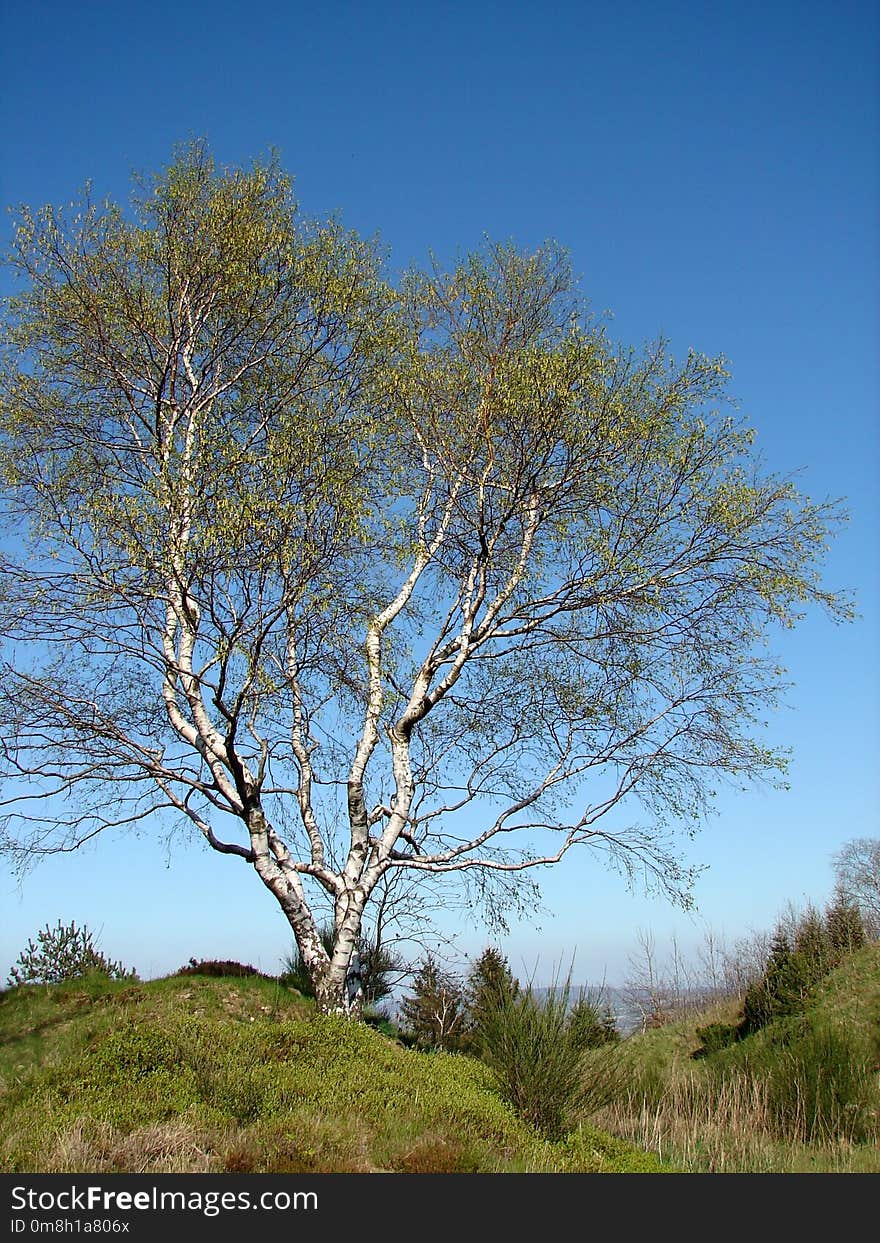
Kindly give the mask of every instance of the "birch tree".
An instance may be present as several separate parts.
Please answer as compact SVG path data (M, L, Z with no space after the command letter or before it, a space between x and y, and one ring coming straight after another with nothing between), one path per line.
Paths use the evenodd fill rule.
M552 243L531 254L489 244L447 272L437 265L391 284L376 249L338 225L304 221L277 163L220 171L196 144L156 177L138 181L128 212L110 204L21 212L11 261L23 286L6 304L0 411L6 538L0 568L0 626L5 641L0 699L6 847L22 865L116 827L180 817L234 865L253 871L285 913L324 1010L358 1011L353 954L372 900L398 878L407 886L467 883L499 903L523 895L534 870L590 850L682 897L689 883L673 835L703 818L718 780L781 779L785 756L761 744L760 723L782 689L783 674L765 644L773 626L790 627L812 602L843 618L847 603L821 585L818 566L839 510L803 499L790 481L761 473L750 431L725 411L726 365L694 352L676 363L662 342L641 352L617 347L581 303L565 255ZM317 932L329 907L335 936L328 951Z

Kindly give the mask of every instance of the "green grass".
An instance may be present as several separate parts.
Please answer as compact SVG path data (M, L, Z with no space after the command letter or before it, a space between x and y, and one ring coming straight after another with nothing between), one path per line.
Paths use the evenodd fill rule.
M553 1143L522 1121L502 1098L489 1068L463 1055L418 1053L366 1026L316 1015L311 1003L273 982L256 978L173 978L136 985L92 977L71 984L13 989L0 996L0 1168L12 1172L158 1172L189 1171L271 1172L374 1171L425 1172L663 1172L659 1158L586 1125Z
M589 1121L629 1141L656 1151L684 1170L717 1172L880 1171L880 944L859 950L819 983L802 1013L775 1022L737 1043L694 1059L702 1043L696 1031L712 1023L735 1023L738 1008L734 1002L624 1041L617 1066L618 1082L614 1102L590 1115Z
M0 1169L18 1172L228 1171L233 1172L447 1172L880 1171L880 946L871 945L853 955L818 985L806 1011L696 1060L700 1027L737 1021L735 1002L587 1055L608 1104L575 1117L576 1128L554 1140L526 1123L503 1098L503 1084L484 1064L462 1055L417 1053L368 1026L317 1016L312 1002L266 978L173 977L141 984L91 976L63 986L16 988L0 995Z

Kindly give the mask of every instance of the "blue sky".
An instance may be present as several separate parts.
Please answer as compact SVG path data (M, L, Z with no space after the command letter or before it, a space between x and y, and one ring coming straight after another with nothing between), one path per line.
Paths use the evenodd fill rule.
M653 929L660 951L674 932L687 948L707 924L729 940L770 925L785 902L824 901L831 891L831 855L848 837L880 835L880 503L878 175L880 144L880 19L874 3L558 3L553 5L344 3L67 3L5 5L0 30L0 196L5 204L63 201L90 178L97 194L126 198L131 169L158 169L180 140L205 135L220 162L239 163L277 147L307 214L340 213L346 224L385 243L393 269L474 248L486 234L529 248L552 236L568 248L594 310L613 312L612 333L635 345L665 333L678 355L692 346L730 359L735 394L770 470L792 472L813 498L846 496L852 520L828 557L827 584L855 590L860 618L844 629L815 614L775 644L794 684L786 709L771 720L770 737L794 747L789 791L722 795L717 815L686 849L690 862L707 866L696 888L699 916L682 916L663 902L628 894L621 881L583 855L543 879L545 915L514 925L505 947L515 968L546 975L577 946L576 977L620 983L640 928ZM100 931L102 948L150 975L174 969L191 956L235 957L273 969L290 944L285 923L248 867L190 845L167 850L142 831L42 865L19 887L0 872L0 973L4 977L28 936L49 921L75 918ZM488 934L450 921L462 952L479 951ZM134 894L119 890L120 868L135 879Z

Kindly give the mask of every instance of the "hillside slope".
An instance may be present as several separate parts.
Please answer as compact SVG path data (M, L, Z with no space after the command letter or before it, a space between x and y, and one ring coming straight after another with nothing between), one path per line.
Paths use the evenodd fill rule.
M0 1169L18 1172L171 1172L194 1171L265 1172L389 1171L412 1172L661 1172L658 1158L586 1127L552 1144L523 1124L494 1090L491 1073L481 1064L464 1056L420 1053L406 1049L364 1025L316 1016L309 1003L271 981L257 978L213 979L190 976L136 984L89 977L71 984L13 989L0 996Z
M880 944L871 944L851 954L812 989L799 1010L725 1046L712 1049L703 1042L711 1024L732 1033L743 1010L733 1001L624 1041L617 1064L614 1096L593 1112L588 1121L628 1141L659 1152L684 1170L717 1172L880 1171Z

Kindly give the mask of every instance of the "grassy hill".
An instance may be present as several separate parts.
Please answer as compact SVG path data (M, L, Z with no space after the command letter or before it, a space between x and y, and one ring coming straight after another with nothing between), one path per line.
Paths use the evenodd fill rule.
M880 944L869 945L849 956L814 988L801 1012L772 1023L744 1039L706 1054L705 1030L710 1024L735 1025L741 1009L735 1001L632 1038L624 1043L615 1073L614 1098L590 1115L590 1122L634 1143L653 1149L682 1169L698 1171L786 1172L813 1171L880 1171Z
M368 1026L317 1016L312 1003L267 978L180 976L140 984L93 975L64 985L18 987L0 995L0 1169L12 1172L455 1172L880 1171L880 944L854 952L812 990L803 1009L725 1047L707 1049L706 1027L736 1024L740 1009L735 1001L595 1052L587 1073L595 1088L591 1109L564 1139L553 1143L525 1124L503 1100L488 1067L466 1056L410 1050Z
M665 1168L655 1156L584 1125L559 1142L549 1142L519 1120L495 1090L490 1070L462 1055L426 1054L407 1049L365 1025L317 1016L310 1002L266 979L186 976L135 984L92 975L69 984L11 989L0 997L0 1169L13 1172L325 1172L329 1171L470 1172L660 1172Z

